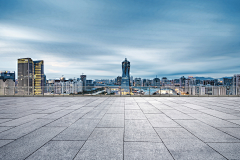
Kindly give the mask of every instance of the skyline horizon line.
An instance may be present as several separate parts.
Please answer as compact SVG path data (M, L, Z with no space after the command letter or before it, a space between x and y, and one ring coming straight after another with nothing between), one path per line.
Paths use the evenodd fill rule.
M227 77L231 77L239 73L236 73L231 76L227 76L215 77L210 75L206 76L200 76L196 75L194 76L191 74L186 76L186 74L183 75L182 73L181 75L179 74L173 76L177 77L177 75L179 75L179 78L170 78L171 79L178 79L182 77L182 76L186 77L184 76L188 77L192 76L192 77L207 78L219 79ZM110 77L108 78L89 78L89 80L105 79L116 79L116 77L118 77L119 76L115 76L115 78L113 76L101 76L104 77ZM146 77L147 76L134 76L134 77L143 79L154 79L154 78L149 78L151 77L150 76ZM77 77L75 76L65 76L65 78L69 79L73 79ZM164 75L165 76L154 75L156 76L155 78L158 78L160 79L164 77L169 77ZM60 76L56 77L55 75L56 78L47 78L49 79L59 79L62 77ZM20 59L24 59L28 58L32 59L31 57L27 57L25 58L17 58ZM13 71L17 74L18 74L17 70L17 64L16 67L16 71ZM89 76L93 76L91 75L85 74L85 75ZM80 78L81 74L80 75L76 78ZM130 77L132 77L131 72L130 73ZM61 75L67 75L65 74L58 74ZM47 77L47 73L45 73L46 77ZM39 60L33 60L36 61L41 61ZM124 55L125 59L127 59L126 56L125 57ZM4 70L7 71L11 71L9 70ZM42 59L42 61L46 61L44 60ZM120 77L122 76L120 75L119 75ZM2 71L4 71L3 69ZM52 74L51 72L50 74ZM120 64L121 66L121 63ZM132 70L132 67L131 68ZM152 77L154 77L152 76L151 76ZM110 78L111 77L113 78Z

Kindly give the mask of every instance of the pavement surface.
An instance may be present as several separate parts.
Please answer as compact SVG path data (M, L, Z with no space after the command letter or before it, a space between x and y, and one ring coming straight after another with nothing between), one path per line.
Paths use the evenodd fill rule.
M42 159L47 160L72 159L76 160L83 159L121 159L130 160L134 159L181 160L205 160L240 159L240 98L236 97L127 97L0 97L0 160L23 160L21 159L33 160Z

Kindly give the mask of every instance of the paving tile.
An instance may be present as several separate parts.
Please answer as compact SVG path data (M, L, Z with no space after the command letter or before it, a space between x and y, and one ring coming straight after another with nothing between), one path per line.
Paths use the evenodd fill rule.
M238 124L240 127L240 120L227 120L233 123Z
M6 122L13 120L14 119L0 119L0 124Z
M90 119L100 119L104 116L107 111L108 110L101 110L96 109L92 110L82 117L82 118L87 119L85 118Z
M53 139L56 140L83 140L83 141L87 140L90 135L93 131L95 127L96 127L100 120L101 119L80 119L58 135Z
M155 107L161 111L162 110L172 110L173 108L164 104L157 104L159 105L154 105Z
M146 118L142 111L140 110L125 110L125 119L146 119Z
M38 149L43 145L54 137L66 128L60 127L51 128L49 127L44 127L31 133L12 142L0 148L0 159L9 160L15 160L24 159L26 158Z
M72 112L69 114L62 117L47 125L48 126L64 126L68 127L69 126L82 117L87 113L76 113L74 112L76 111Z
M0 132L0 159L73 159L76 155L76 159L176 159L218 159L239 159L240 129L240 99L236 97L135 97L89 97L0 97ZM38 118L32 115L44 116Z
M13 127L0 127L0 132L1 132L11 129ZM0 140L2 138L0 135Z
M74 111L75 110L62 110L49 114L48 114L45 116L40 118L47 119L57 119L62 117Z
M197 120L176 120L177 122L178 123L189 131L193 134L200 139L205 142L240 142L239 140L225 133L210 126L204 123Z
M1 147L13 141L14 140L0 140L0 147Z
M84 141L51 141L47 143L42 147L26 159L27 160L34 160L39 159L50 160L57 159L55 160L66 159L73 159L80 149L84 143Z
M48 114L53 113L59 111L63 109L62 107L55 107L51 108L48 109L44 110L43 110L37 113L40 114L40 113L43 114Z
M16 119L14 119L14 120L3 123L0 124L0 126L18 126L25 123L29 122L38 118L40 118L44 116L46 116L46 114L32 114L30 115Z
M100 122L97 127L105 127L109 128L120 127L124 127L124 114L105 114L105 115Z
M151 125L148 121L149 120L125 120L125 132L124 141L137 141L154 142L161 142L157 134Z
M200 110L204 110L208 108L195 104L182 104L182 105L192 109Z
M122 114L124 113L124 107L110 107L107 112L108 113Z
M171 119L165 115L163 114L145 114L147 118L150 122L153 127L182 127L179 125Z
M240 119L240 117L233 115L229 114L214 110L209 109L208 110L204 110L200 111L214 116L222 119Z
M211 126L216 127L240 127L240 126L235 124L219 118L206 114L188 114L193 117L194 117L194 118L199 120Z
M163 143L144 142L124 142L124 159L127 160L137 159L140 160L146 160L150 159L153 160L160 160L158 159L165 160L169 160L174 159L172 157Z
M156 114L163 113L161 111L156 108L151 106L152 107L140 107L143 113L146 114L153 113L151 114Z
M188 114L197 114L201 113L201 112L195 109L193 109L186 107L179 107L179 106L175 108L177 110L183 113Z
M220 130L227 133L228 134L229 134L239 139L240 139L240 128L217 128Z
M193 160L212 160L219 159L217 160L226 159L207 145L194 136L186 130L182 128L156 128L156 130L163 142L166 146L174 158L176 160L188 160L186 159Z
M208 143L209 147L210 146L224 156L228 159L233 159L231 160L235 159L234 160L240 159L240 143Z
M140 109L138 105L129 105L125 104L125 109L128 110Z
M75 160L84 159L95 159L99 160L106 159L123 159L123 128L96 128L79 152L76 157Z
M194 119L194 118L188 115L176 110L163 110L161 111L172 119Z
M37 119L32 121L19 126L15 127L4 132L0 133L0 139L16 139L21 137L41 127L51 122L53 120L43 119Z

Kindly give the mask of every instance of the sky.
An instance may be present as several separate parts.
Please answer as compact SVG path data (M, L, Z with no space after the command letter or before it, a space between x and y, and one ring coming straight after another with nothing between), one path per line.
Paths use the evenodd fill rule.
M0 0L0 70L17 71L17 59L29 57L35 60L44 60L44 71L48 79L60 78L63 74L66 78L79 78L81 74L86 74L88 79L98 79L115 78L122 75L121 62L126 58L130 61L131 65L130 72L132 77L150 78L151 79L156 77L180 78L182 76L191 76L220 78L240 73L240 0L234 0L133 0L16 0Z

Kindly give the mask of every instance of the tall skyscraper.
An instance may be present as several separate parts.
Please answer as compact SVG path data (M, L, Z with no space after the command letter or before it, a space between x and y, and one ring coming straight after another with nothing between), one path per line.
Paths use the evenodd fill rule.
M31 58L22 58L18 59L18 90L19 94L25 94L29 95L33 94L34 80L34 64Z
M39 60L37 61L33 61L34 63L34 95L39 95L43 94L44 88L44 83L45 85L44 80L45 80L44 77L44 62L43 60Z
M86 89L86 75L80 75L80 78L82 82L83 86L83 91L87 90Z
M129 87L130 85L130 73L129 75L130 71L130 62L126 60L128 59L126 57L125 59L122 63L122 76L121 87Z

